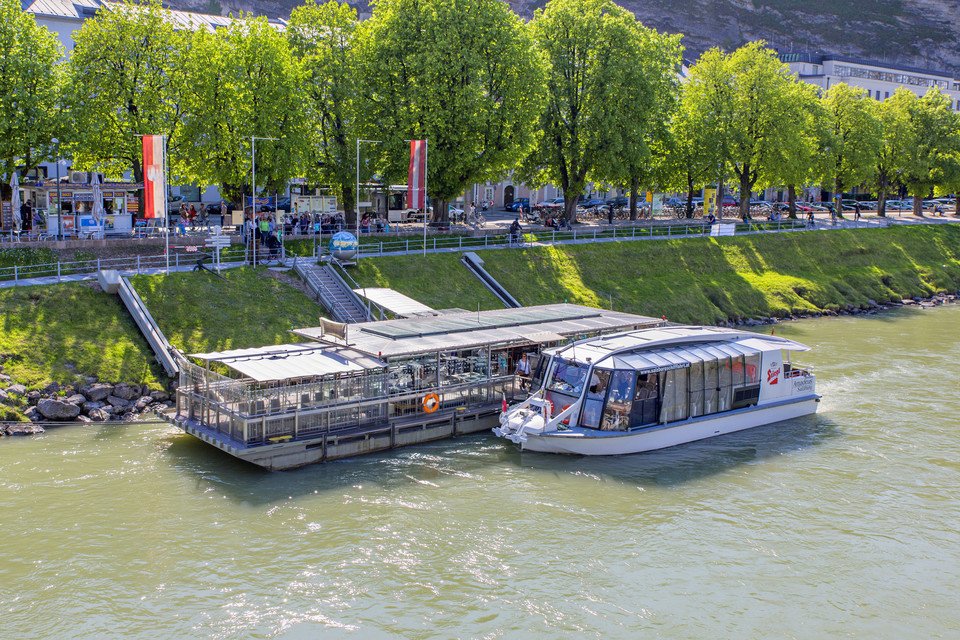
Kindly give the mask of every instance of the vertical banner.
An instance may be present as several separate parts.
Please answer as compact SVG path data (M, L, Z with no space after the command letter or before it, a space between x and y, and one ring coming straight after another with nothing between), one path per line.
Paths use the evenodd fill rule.
M143 153L144 199L144 217L148 219L167 216L164 210L164 198L165 180L163 164L163 136L155 135L145 135L142 137Z
M408 177L408 192L407 197L408 207L426 211L425 194L426 168L426 140L410 140L410 157Z

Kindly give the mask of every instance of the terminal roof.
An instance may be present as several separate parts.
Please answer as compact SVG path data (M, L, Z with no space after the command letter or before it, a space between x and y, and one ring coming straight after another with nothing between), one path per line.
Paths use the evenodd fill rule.
M260 382L265 382L299 378L308 378L341 373L357 373L365 370L386 367L385 362L347 347L333 347L311 343L278 345L218 352L195 354L189 356L203 361L223 364L244 376Z
M352 324L347 327L347 344L352 348L369 355L387 358L481 347L481 346L556 342L588 333L619 331L661 325L662 321L655 318L570 304L556 304L539 306L476 312L460 312L431 317L419 317ZM294 330L295 334L330 344L344 344L340 340L324 335L322 327Z

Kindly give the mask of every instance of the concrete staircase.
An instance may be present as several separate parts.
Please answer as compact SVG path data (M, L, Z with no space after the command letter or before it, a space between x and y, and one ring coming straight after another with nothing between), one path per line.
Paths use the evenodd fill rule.
M310 288L316 295L321 303L331 314L336 321L347 323L364 322L368 320L368 310L361 300L346 283L333 267L328 265L319 265L298 261L295 268Z

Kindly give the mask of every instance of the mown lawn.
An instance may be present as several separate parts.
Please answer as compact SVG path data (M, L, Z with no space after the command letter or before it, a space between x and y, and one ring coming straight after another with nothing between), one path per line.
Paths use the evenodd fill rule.
M459 261L461 253L429 254L425 256L399 256L379 258L363 258L350 272L361 286L393 288L435 309L462 308L468 310L476 310L478 305L483 309L495 309L503 307L502 303L471 274ZM491 252L485 251L479 254L485 261Z
M316 326L323 309L299 290L263 274L263 269L239 268L223 271L224 280L205 272L174 273L169 275L137 276L130 280L170 343L186 354L294 342L298 339L288 331L294 328Z
M782 316L866 304L870 299L880 302L960 288L960 225L939 225L882 229L792 233L775 235L606 243L481 252L487 270L524 305L570 302L658 316L681 322L712 323L739 317ZM493 308L500 305L458 262L459 254L430 255L426 264L417 256L361 260L361 284L389 286L437 308L448 306Z
M164 373L154 362L153 354L117 297L104 293L85 283L68 283L41 287L29 287L0 290L0 308L4 312L0 329L0 352L6 356L4 371L16 381L31 387L41 387L53 382L70 383L82 376L95 375L102 381L144 383L160 388Z

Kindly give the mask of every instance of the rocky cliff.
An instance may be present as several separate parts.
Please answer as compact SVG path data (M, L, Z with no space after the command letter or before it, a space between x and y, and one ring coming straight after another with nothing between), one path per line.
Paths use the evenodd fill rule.
M621 4L635 13L642 22L659 30L684 33L688 58L695 59L699 53L713 45L731 49L749 40L764 39L779 50L833 53L960 73L960 33L952 23L960 13L960 0L619 0ZM172 0L168 3L174 8L225 14L242 10L280 18L286 18L299 0ZM528 17L547 0L509 0L514 9L524 17ZM366 0L351 3L363 13L369 12Z

